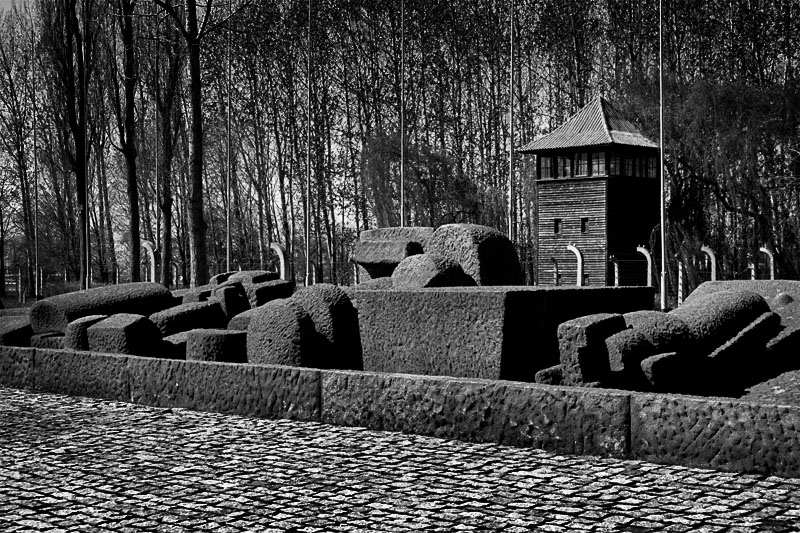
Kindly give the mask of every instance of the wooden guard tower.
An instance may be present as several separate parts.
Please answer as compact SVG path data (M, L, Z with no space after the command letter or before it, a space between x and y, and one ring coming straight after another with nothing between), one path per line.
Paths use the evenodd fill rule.
M604 98L597 97L552 132L520 148L518 152L536 154L536 185L538 209L537 247L538 253L537 269L539 285L614 285L616 281L621 285L645 285L647 268L645 256L636 250L638 246L648 246L652 232L659 222L659 182L658 145L642 135L638 129ZM577 273L579 259L583 265L584 279L578 284ZM618 265L616 280L614 262Z

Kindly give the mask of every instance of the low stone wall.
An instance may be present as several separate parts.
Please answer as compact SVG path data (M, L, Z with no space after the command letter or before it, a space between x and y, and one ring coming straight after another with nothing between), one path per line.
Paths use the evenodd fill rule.
M182 408L268 418L287 418L421 434L478 442L491 442L550 450L558 453L598 455L732 471L800 477L800 407L768 405L726 399L638 393L605 389L558 387L509 381L309 369L281 366L188 361L48 349L0 347L0 386L4 386L138 403L159 407Z

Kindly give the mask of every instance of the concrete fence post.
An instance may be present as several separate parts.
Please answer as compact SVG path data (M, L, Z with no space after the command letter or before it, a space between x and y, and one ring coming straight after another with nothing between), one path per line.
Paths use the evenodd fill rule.
M575 254L577 261L576 275L577 277L576 286L584 286L584 269L582 253L580 251L574 244L570 244L565 248Z

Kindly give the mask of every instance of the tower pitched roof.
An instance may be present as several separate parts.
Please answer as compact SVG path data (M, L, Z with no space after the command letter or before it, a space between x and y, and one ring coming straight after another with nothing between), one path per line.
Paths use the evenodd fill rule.
M640 131L620 112L609 102L605 98L598 96L550 133L519 148L517 152L528 153L558 149L610 145L623 145L657 149L658 145L642 135Z

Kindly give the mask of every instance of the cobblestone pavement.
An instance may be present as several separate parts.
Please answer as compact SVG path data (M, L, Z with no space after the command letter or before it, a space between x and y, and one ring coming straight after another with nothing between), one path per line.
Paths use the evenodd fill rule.
M178 410L169 410L0 388L0 531L295 531L520 531L800 531L800 480L731 474L639 462L564 456L538 451L299 422L262 420Z

